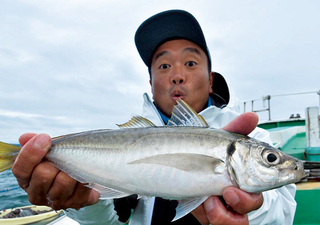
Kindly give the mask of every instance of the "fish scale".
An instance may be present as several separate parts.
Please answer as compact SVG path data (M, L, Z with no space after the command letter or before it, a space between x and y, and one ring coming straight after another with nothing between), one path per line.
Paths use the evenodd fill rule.
M216 148L215 140L220 139L209 129L186 127L177 129L166 127L158 127L160 128L136 129L129 129L124 132L120 130L91 133L87 135L81 134L81 141L78 143L79 136L71 136L68 138L56 139L50 151L45 158L52 162L59 168L67 173L76 170L78 174L87 173L86 178L81 180L89 180L94 183L98 183L104 186L115 187L110 181L115 179L113 175L116 174L124 179L121 184L122 189L129 190L126 186L129 182L129 185L141 183L152 185L154 188L159 187L168 198L177 197L170 194L173 187L184 191L188 186L181 182L184 178L186 181L197 180L201 181L191 173L192 167L188 173L169 166L154 165L149 163L135 164L127 164L134 161L157 155L175 154L182 151L186 154L205 154L209 156L218 155L223 159L226 157L220 152L214 154L213 149L222 149L223 146ZM92 146L89 150L87 142L93 141L92 136L98 135L104 138L93 138L103 140L103 143L98 144L95 139L95 145L104 146L104 148L98 150ZM101 177L97 175L93 172L101 170L102 167L104 171L108 171L103 179L109 183L101 183ZM167 182L167 177L173 174L179 178L178 182ZM157 167L160 171L162 168L162 176L152 174L152 167ZM202 142L205 139L211 139L212 145L207 144L202 152L200 148L204 146ZM89 154L91 158L99 158L94 164L85 160L80 160L89 158ZM119 147L115 150L111 150L115 142L121 143L121 148ZM210 179L211 183L206 184L203 182L205 186L210 186L219 181ZM181 139L185 138L186 145L181 146ZM120 169L127 172L122 175L117 172ZM195 196L193 187L186 190L190 192L193 190L192 195ZM188 193L179 197L193 197ZM118 132L121 132L120 138L114 138ZM154 144L150 145L145 144L145 139ZM145 176L153 178L143 182ZM201 142L196 141L198 136L202 138ZM100 157L96 157L97 152L101 153ZM212 175L206 174L204 175L209 178ZM77 163L73 163L75 158L77 158ZM158 177L159 183L153 177ZM127 135L130 138L122 138ZM64 143L73 143L67 145ZM124 154L128 156L123 158ZM90 171L86 170L90 167ZM149 195L152 193L144 193ZM91 177L98 177L93 179ZM177 185L182 183L179 187Z

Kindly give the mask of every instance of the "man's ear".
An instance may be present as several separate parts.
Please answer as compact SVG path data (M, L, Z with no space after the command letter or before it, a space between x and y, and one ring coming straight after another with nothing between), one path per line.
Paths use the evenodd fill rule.
M152 79L150 78L149 82L151 89L152 97L153 99L153 94L154 92L152 83Z
M209 87L209 93L212 94L213 92L213 87L212 89L213 83L213 82L215 74L214 72L210 72L209 77L210 86Z

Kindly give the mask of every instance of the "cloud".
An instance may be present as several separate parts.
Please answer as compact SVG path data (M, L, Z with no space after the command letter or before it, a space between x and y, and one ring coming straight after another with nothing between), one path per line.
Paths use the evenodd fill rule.
M22 112L10 111L0 110L0 116L12 118L29 119L35 119L39 118L53 120L63 120L66 118L61 116L56 116L52 117L38 114L31 114Z
M0 33L5 34L0 37L0 140L15 141L24 132L44 132L54 136L91 129L115 128L115 123L121 123L129 120L131 113L141 114L142 96L144 92L150 93L149 79L147 69L140 58L134 44L134 34L138 26L148 17L160 11L178 8L190 11L199 21L205 34L212 57L214 70L222 73L234 90L240 100L261 97L265 95L300 92L320 89L318 76L320 47L319 16L317 9L320 3L316 2L284 1L259 2L255 1L209 1L203 0L198 5L191 1L167 1L155 2L139 0L135 1L61 1L42 1L24 0L24 1L4 1L0 8ZM308 105L318 105L318 96L307 96L288 98L283 105L277 98L271 99L273 113L281 118L302 110Z
M31 52L26 51L22 49L14 49L6 47L2 47L4 48L0 48L0 68L11 67L27 63L34 62L36 59L37 61L37 56Z
M63 25L57 24L59 25L49 24L46 22L39 20L33 20L31 21L30 22L30 27L31 31L33 34L36 41L46 42L50 44L60 45L69 43L73 40L76 40L80 33L76 32L78 31L72 27L63 27Z

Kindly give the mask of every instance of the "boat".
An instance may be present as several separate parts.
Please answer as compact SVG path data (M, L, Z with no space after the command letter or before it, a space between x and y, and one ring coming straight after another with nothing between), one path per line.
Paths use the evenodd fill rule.
M9 209L5 209L1 211L0 212L0 225L9 225L16 224L14 225L25 224L32 224L36 223L40 225L41 224L47 224L51 221L56 220L59 215L63 213L63 210L55 211L51 208L46 206L41 206L31 205L29 206L20 207Z
M268 111L269 121L259 122L258 127L268 130L274 146L286 153L299 159L304 160L305 168L311 170L308 178L296 184L297 186L297 191L295 197L297 204L295 216L293 224L298 225L302 224L307 225L311 225L320 224L320 170L318 166L320 162L320 124L319 107L309 107L305 109L305 118L303 118L298 114L290 114L287 119L271 119L271 106L270 102L273 97L269 95L258 99L243 101L245 112L247 107L251 102L251 111L258 113ZM266 108L254 109L255 101L268 101ZM305 94L318 94L320 99L320 91L315 92L296 93L281 95L283 96Z

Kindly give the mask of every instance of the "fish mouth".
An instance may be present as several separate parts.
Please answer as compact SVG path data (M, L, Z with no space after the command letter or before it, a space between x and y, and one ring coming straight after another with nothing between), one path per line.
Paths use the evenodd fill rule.
M296 174L300 174L300 180L302 180L308 177L310 173L311 172L307 169L305 169L302 161L298 161L297 163L296 161L296 164L294 168L294 172L295 171L298 173Z
M185 97L185 93L183 91L176 89L177 90L173 90L171 93L171 98L175 101L177 101L179 99L184 99Z
M308 178L310 175L310 171L306 170L304 170L304 176L300 179L302 180Z

